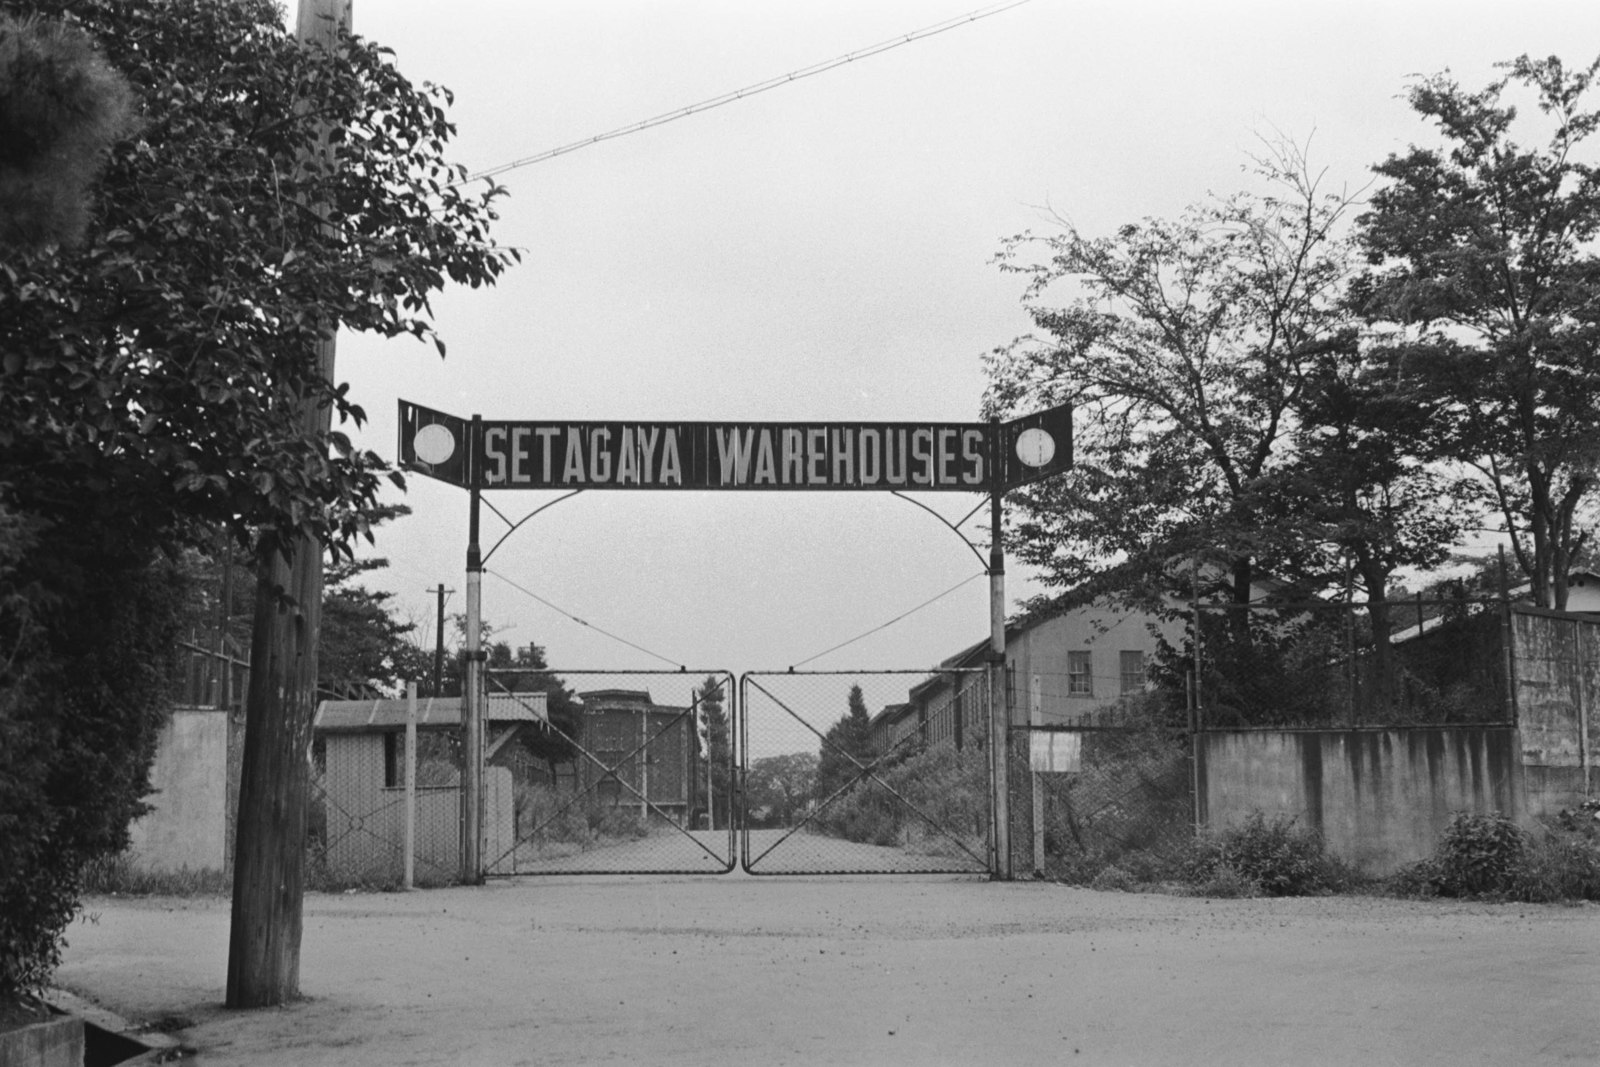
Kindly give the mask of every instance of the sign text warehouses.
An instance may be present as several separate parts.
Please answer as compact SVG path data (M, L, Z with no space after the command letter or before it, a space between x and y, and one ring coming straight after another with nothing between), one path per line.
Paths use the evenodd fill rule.
M986 478L986 427L981 424L839 423L794 423L485 422L482 426L481 488L549 489L599 488L770 489L903 489L981 491Z

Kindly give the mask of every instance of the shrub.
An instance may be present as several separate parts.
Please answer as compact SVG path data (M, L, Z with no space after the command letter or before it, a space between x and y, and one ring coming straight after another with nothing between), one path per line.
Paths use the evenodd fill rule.
M944 746L913 754L898 763L879 767L875 775L905 799L897 799L875 780L865 779L827 806L815 822L820 830L854 841L887 846L911 847L938 853L959 847L946 834L953 835L980 851L988 815L988 779L986 753L971 747L960 751Z
M1535 838L1528 844L1524 867L1513 881L1510 894L1517 899L1531 902L1600 901L1600 849L1591 841L1575 836L1553 833Z
M1542 833L1529 834L1500 812L1483 814L1455 813L1433 857L1403 869L1389 879L1388 888L1397 895L1419 897L1439 895L1458 897L1484 897L1532 902L1600 901L1600 832L1587 810L1562 811ZM1586 802L1584 808L1600 809L1600 803Z
M1113 864L1102 868L1089 883L1090 888L1099 891L1117 891L1126 892L1131 891L1139 884L1131 873Z
M1217 833L1206 834L1197 839L1181 869L1184 880L1197 887L1231 883L1228 871L1267 896L1298 896L1330 892L1346 886L1352 880L1348 868L1325 852L1321 835L1314 830L1297 827L1292 817L1278 816L1269 822L1262 812L1255 811L1242 823Z
M1261 886L1232 867L1224 865L1213 869L1202 881L1192 883L1190 888L1194 895L1217 898L1243 898L1261 895Z
M42 986L59 961L60 937L79 906L82 870L92 860L120 852L128 844L128 824L145 810L148 770L169 705L174 649L187 584L177 566L94 553L73 560L81 569L66 576L83 582L71 607L43 595L26 603L0 550L0 1004Z
M1456 896L1501 895L1510 893L1524 874L1528 853L1526 835L1511 819L1499 812L1481 814L1458 812L1452 818L1439 845L1435 859L1438 870L1438 887L1441 894Z

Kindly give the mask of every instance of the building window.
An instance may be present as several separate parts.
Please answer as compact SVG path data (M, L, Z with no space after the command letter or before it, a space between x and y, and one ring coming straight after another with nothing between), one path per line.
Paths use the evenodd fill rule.
M1073 651L1068 653L1068 695L1073 696L1093 696L1090 651Z
M403 785L403 736L393 731L383 733L384 777L384 787L389 788L397 788Z
M1146 683L1146 669L1144 653L1139 651L1121 651L1120 659L1121 693L1128 693L1142 690Z

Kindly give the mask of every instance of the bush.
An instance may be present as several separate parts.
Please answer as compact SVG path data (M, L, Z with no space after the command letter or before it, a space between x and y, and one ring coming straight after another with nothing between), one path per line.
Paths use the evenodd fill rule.
M1321 835L1314 830L1296 827L1294 818L1279 816L1268 822L1262 812L1255 811L1241 824L1197 839L1182 866L1182 879L1195 887L1222 886L1227 887L1252 886L1262 894L1273 896L1299 896L1331 892L1347 886L1353 879L1347 867L1325 851ZM1213 895L1246 895L1238 892Z
M118 853L128 845L128 824L145 810L148 771L169 706L175 644L187 585L176 566L99 554L78 557L64 581L81 581L73 605L17 587L20 572L7 573L5 553L0 551L0 1004L44 985L59 960L61 935L78 909L83 867L93 860Z
M881 767L874 773L905 800L893 796L877 782L866 778L828 806L815 821L820 830L852 841L894 847L911 847L938 854L959 848L950 836L954 836L981 853L989 809L987 757L983 750L943 746L911 755L896 764Z
M1433 857L1403 869L1388 880L1388 888L1397 895L1416 897L1441 896L1501 899L1540 903L1586 900L1600 901L1600 831L1587 811L1563 811L1542 833L1529 834L1500 812L1483 814L1455 813ZM1600 803L1590 801L1583 808L1600 810Z
M1592 842L1579 837L1552 833L1535 838L1528 843L1524 867L1514 880L1510 892L1515 899L1533 902L1600 901L1600 849Z
M1134 890L1139 885L1134 875L1120 867L1113 864L1102 868L1089 883L1090 888L1099 891L1113 891L1128 892Z
M1439 893L1452 896L1504 895L1512 891L1519 878L1523 877L1528 854L1527 841L1523 831L1509 818L1499 812L1484 814L1458 812L1452 817L1436 853Z

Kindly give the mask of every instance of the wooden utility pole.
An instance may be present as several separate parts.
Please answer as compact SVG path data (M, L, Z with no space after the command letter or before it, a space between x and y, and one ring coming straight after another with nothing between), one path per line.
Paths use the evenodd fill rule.
M279 1005L298 996L305 849L309 785L310 729L314 706L323 575L323 544L302 535L293 542L288 560L276 553L259 562L237 828L226 1002L231 1009ZM351 0L301 0L296 31L300 42L334 47L340 28L350 27ZM302 432L325 437L331 422L331 408L310 397L301 399ZM315 354L321 377L332 381L335 351L334 329L317 344Z

